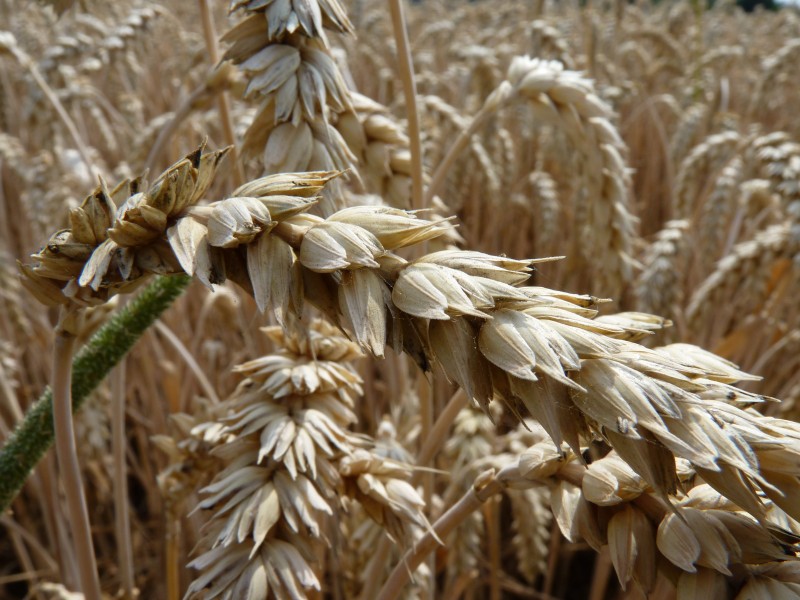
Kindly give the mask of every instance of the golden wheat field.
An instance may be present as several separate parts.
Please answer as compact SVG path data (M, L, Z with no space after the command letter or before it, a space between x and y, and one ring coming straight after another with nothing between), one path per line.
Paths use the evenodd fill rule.
M800 10L744 11L731 0L695 1L320 0L68 1L0 2L0 599L313 599L759 600L800 598Z

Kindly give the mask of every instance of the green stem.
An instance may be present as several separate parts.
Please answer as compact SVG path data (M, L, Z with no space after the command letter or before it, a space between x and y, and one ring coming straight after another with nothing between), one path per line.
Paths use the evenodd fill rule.
M77 355L72 365L72 383L73 411L78 409L83 402L130 349L147 328L161 315L184 290L192 279L187 276L173 276L158 278L99 330ZM21 488L30 473L52 444L54 439L52 401L52 391L48 388L31 408L0 451L0 513L6 510Z

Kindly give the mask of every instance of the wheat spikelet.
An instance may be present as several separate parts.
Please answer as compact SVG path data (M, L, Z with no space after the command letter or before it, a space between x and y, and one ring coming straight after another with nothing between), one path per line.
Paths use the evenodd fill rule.
M715 271L711 273L692 296L687 309L687 316L690 326L694 326L713 315L714 329L706 336L711 339L726 333L737 314L750 314L764 301L769 292L768 283L774 264L785 257L792 257L798 253L797 238L788 224L771 226L760 232L752 239L736 245L729 254L720 261Z
M684 286L680 276L686 271L688 254L688 236L689 222L685 220L668 222L658 234L646 252L643 262L644 269L639 276L636 290L641 310L673 319L683 302L683 294Z
M677 218L691 218L696 210L703 204L705 182L722 168L731 159L741 143L741 138L736 132L726 132L707 137L702 143L696 146L682 162L676 178L673 206L673 215Z
M233 0L230 5L231 10L243 10L247 17L224 35L222 41L232 44L223 57L239 65L249 79L246 94L260 98L260 107L245 135L242 149L245 155L261 154L265 172L270 173L316 169L347 169L354 159L343 139L330 124L332 115L352 110L346 84L332 56L324 29L347 33L353 29L338 0L325 1L308 6L283 0L267 4L256 2Z
M703 206L697 230L704 232L700 238L701 250L696 258L702 263L704 273L709 272L709 267L719 259L724 251L725 237L735 213L736 205L737 188L741 182L741 174L743 167L743 162L740 157L736 157L721 170L707 199Z

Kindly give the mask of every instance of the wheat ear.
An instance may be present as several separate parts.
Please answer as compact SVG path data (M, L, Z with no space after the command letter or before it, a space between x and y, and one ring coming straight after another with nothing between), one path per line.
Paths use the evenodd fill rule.
M573 251L580 257L603 255L603 269L598 273L600 287L615 295L619 293L621 284L632 278L631 247L636 221L629 211L628 202L630 180L623 158L626 152L624 143L610 122L611 111L594 93L591 81L574 72L564 70L560 63L517 56L510 66L505 80L490 95L469 126L459 135L434 173L426 195L431 198L443 183L452 164L471 138L497 110L517 100L525 102L544 123L557 125L570 139L578 150L586 183L584 193L578 199L574 211L577 230L582 233L584 243Z

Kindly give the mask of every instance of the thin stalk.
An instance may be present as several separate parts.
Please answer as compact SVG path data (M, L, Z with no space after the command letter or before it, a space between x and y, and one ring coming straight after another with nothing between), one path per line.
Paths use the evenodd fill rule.
M486 526L489 564L489 585L490 591L489 596L490 600L501 600L502 595L500 579L501 569L501 553L500 548L501 540L498 503L494 499L483 506L484 517Z
M459 388L452 396L432 427L429 435L425 440L416 457L416 464L422 466L429 464L433 457L447 440L447 433L459 412L467 406L467 397L463 390ZM360 596L364 600L375 598L378 588L380 570L385 566L391 545L391 541L384 535L378 543L365 575L365 584ZM423 471L415 471L412 475L410 482L412 486L417 486L422 478Z
M447 440L447 434L458 413L467 406L467 396L460 387L452 396L432 427L429 434L422 445L416 458L415 464L419 466L425 466L429 464L433 457L441 448ZM415 471L411 479L411 485L417 485L422 474L422 471Z
M61 319L56 331L53 358L52 388L53 416L57 457L65 494L66 505L78 569L80 590L87 600L101 600L100 586L89 520L87 503L85 497L77 451L72 413L71 378L71 364L76 337L67 322L74 318L74 313L70 314L67 309L62 309Z
M433 426L434 416L434 387L431 381L424 377L418 379L418 394L420 407L420 438L426 441L430 439ZM433 490L433 480L432 473L426 472L422 478L423 492L423 498L427 506L431 505ZM424 464L418 462L416 466L424 466Z
M160 129L159 133L148 154L143 171L153 171L166 143L174 133L178 127L200 104L204 98L212 93L212 90L204 83L199 86L185 99L174 113L171 119Z
M606 596L606 592L611 575L613 567L607 545L601 549L601 550L595 562L595 566L590 589L589 600L603 600Z
M485 125L489 118L495 113L497 106L493 103L488 102L493 98L491 94L480 110L473 118L468 127L460 132L458 136L448 150L445 156L437 167L432 177L429 185L425 194L424 206L429 206L432 202L433 198L439 191L442 187L448 175L450 170L458 157L467 147L472 137L479 129Z
M403 8L402 0L389 0L389 5L392 21L394 38L397 46L399 73L403 86L406 107L410 145L412 186L412 209L422 209L428 206L423 190L422 148L421 143L418 106L416 99L417 93L413 64Z
M550 540L548 551L548 558L544 581L543 593L549 596L552 592L555 582L556 571L561 553L562 539L560 530L558 524L554 521L551 527Z
M134 600L135 594L134 568L128 496L126 452L127 442L125 425L126 389L126 363L124 358L113 372L111 378L111 414L112 436L112 453L114 468L113 490L115 510L115 534L117 549L117 559L120 571L123 597L127 600Z
M233 147L233 154L232 158L233 166L232 175L235 187L241 186L245 180L244 172L241 163L237 158L235 149L236 141L231 113L229 94L223 89L216 91L218 109L224 138L226 144ZM212 65L216 65L221 61L215 28L208 0L198 0L199 9L201 14L205 43Z
M180 591L180 560L179 543L181 528L181 522L179 518L168 519L167 525L165 563L166 561L166 596L167 600L178 600L181 598Z
M198 382L209 400L212 400L216 405L221 402L214 387L211 383L194 357L174 332L161 321L156 321L155 326L157 330L178 353L195 376Z
M385 532L381 537L369 563L366 570L364 580L364 586L359 597L362 600L371 600L376 597L382 569L387 565L391 546L391 542Z
M90 158L88 148L86 144L78 131L74 122L56 95L44 79L30 56L15 44L9 48L10 52L23 67L28 70L31 76L51 105L67 130L74 143L79 154L92 176L96 176L98 172Z
M143 333L172 303L184 290L192 279L187 276L160 277L101 328L79 352L72 366L72 398L73 410L78 409L83 402L130 349ZM30 473L51 446L54 437L53 420L52 391L48 388L27 413L0 451L0 513L6 510L21 488Z

